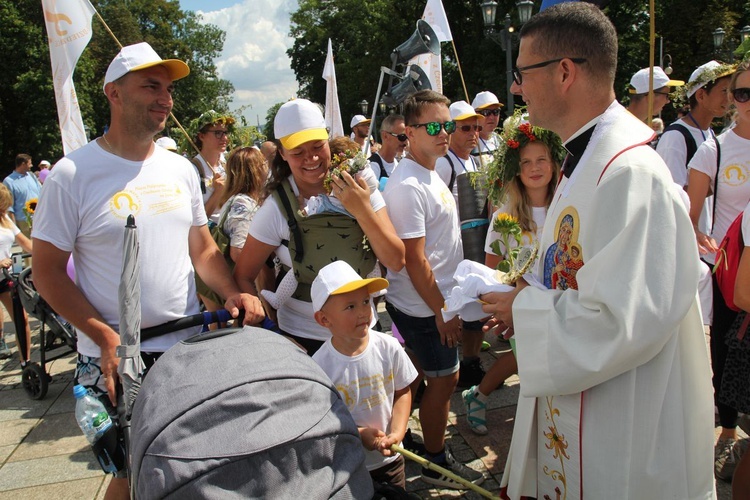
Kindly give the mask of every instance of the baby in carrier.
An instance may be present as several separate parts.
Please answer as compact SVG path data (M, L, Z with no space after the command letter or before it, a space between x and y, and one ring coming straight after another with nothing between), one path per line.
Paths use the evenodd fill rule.
M378 182L366 158L361 152L358 144L347 138L342 138L331 140L330 145L332 161L330 170L324 184L328 193L310 197L299 213L305 217L326 213L339 213L353 218L333 192L332 178L340 176L345 170L357 180L364 179L371 194L378 190ZM298 282L293 272L288 272L279 283L275 292L268 290L261 290L261 294L271 306L278 310L297 290ZM371 272L367 274L367 278L382 277L380 266L376 264Z

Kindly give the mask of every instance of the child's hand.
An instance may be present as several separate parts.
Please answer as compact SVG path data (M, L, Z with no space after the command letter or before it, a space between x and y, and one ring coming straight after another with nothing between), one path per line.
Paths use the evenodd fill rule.
M387 436L385 434L383 431L373 428L368 427L364 427L359 429L360 437L363 444L366 449L371 451L375 450L379 450L378 446L381 439Z
M377 449L382 455L387 457L392 456L396 453L390 449L393 444L398 445L402 439L396 434L392 433L379 439Z

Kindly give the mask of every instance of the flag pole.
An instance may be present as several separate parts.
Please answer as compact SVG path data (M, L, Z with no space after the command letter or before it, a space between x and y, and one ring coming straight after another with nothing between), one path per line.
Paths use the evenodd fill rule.
M653 85L655 58L655 4L654 0L649 0L649 7L650 28L649 37L649 61L650 65L649 78L649 87L647 103L648 115L647 114L646 124L651 126L654 107L654 90Z
M451 36L451 43L454 53L459 71L461 81L466 99L467 103L470 101L465 82L459 57L453 40Z
M171 110L169 116L175 123L179 129L184 135L187 139L188 142L197 153L202 156L201 152L197 146L179 121L175 116ZM121 50L123 46L119 40L109 27L105 21L99 13L98 10L94 9L96 16L102 24L105 29L109 34Z

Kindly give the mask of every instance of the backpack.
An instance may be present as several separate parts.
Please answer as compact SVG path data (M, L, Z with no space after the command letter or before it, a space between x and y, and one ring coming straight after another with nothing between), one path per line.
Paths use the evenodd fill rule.
M201 193L205 195L207 190L204 176L203 171L203 167L198 157L197 156L189 160L196 168L196 172L199 178Z
M666 128L662 134L672 130L680 132L683 136L685 141L686 147L686 160L685 164L687 169L687 165L695 154L697 150L697 145L695 139L690 132L685 126L675 122L671 124Z
M278 334L255 327L247 327L237 332L219 331L196 335L173 346L152 367L143 381L133 412L130 449L132 461L130 470L135 498L203 499L290 498L334 499L372 498L373 484L365 465L365 457L358 430L339 393L321 368L299 348Z
M224 226L232 205L236 195L229 199L222 213L218 224L210 228L210 233L217 246L224 257L230 271L234 271L235 263L230 256L230 237L224 231ZM205 284L196 271L195 275L196 285L196 290L200 295L220 304L224 304L224 299L222 298L207 285Z
M717 283L726 304L732 311L741 311L734 303L734 295L736 278L740 260L745 247L742 231L743 212L738 217L732 222L719 246L719 249L716 254L716 262L714 268Z
M380 178L388 178L389 176L386 170L385 170L382 157L377 153L373 153L368 159L369 162L374 162L378 164L380 168L380 172L381 172Z

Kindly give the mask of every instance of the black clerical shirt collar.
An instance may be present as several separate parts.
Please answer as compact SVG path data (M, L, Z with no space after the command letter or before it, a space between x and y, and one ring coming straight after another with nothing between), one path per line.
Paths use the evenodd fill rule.
M593 134L596 124L597 123L592 123L588 128L581 132L564 144L565 149L569 152L563 164L563 175L568 178L569 178L580 160Z

